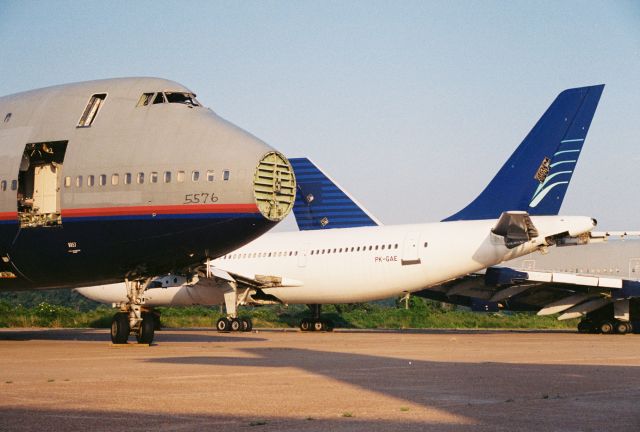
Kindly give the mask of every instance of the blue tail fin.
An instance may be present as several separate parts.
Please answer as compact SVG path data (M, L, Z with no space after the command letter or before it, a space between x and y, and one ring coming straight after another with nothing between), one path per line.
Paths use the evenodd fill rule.
M380 225L379 222L307 158L290 158L289 160L294 170L297 184L297 191L293 209L297 225L300 230L311 230L337 228L345 228Z
M561 92L489 184L477 198L466 207L453 215L443 220L445 221L498 218L503 211L515 210L526 211L532 215L554 215L558 213L565 195L602 92L605 85L598 85L587 87L569 89Z

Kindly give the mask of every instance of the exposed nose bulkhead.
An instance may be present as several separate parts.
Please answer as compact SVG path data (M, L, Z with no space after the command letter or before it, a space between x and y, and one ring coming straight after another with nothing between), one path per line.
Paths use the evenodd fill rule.
M295 198L296 184L294 173L291 165L287 159L283 155L276 151L271 151L264 155L256 168L254 175L253 186L255 201L261 214L270 221L278 222L285 218L290 212L293 206Z

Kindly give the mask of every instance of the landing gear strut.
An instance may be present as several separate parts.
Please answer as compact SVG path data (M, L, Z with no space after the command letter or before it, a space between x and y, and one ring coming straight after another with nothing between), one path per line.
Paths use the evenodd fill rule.
M225 308L227 316L219 319L216 323L217 332L250 332L252 329L252 323L251 319L239 318L237 313L238 299L238 295L237 284L234 282L228 282L229 289L224 294Z
M139 344L151 344L153 340L156 323L155 315L143 307L144 301L144 292L150 283L151 279L133 281L125 280L127 291L127 302L120 304L120 311L112 318L111 333L111 339L113 344L126 344L130 334L134 334Z
M313 314L313 319L302 319L299 326L301 331L305 332L310 331L332 331L334 326L332 320L323 320L321 317L321 304L316 304L312 305L307 305L311 310Z

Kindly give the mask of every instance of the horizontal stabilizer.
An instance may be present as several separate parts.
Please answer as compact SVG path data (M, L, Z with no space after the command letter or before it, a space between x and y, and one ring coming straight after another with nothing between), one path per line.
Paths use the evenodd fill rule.
M491 233L495 235L503 238L507 248L512 249L538 236L538 232L532 222L529 216L526 212L518 211L503 212Z
M297 225L300 230L313 230L337 228L346 228L383 225L334 181L307 158L291 158L289 160L294 170L297 183L297 192L293 209Z

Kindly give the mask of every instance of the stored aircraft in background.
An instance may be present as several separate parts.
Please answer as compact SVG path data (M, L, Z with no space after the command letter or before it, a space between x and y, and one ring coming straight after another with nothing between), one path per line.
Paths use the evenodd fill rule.
M516 311L537 311L538 315L548 315L559 314L559 320L582 318L577 328L581 332L611 334L615 333L622 334L640 330L640 243L639 232L593 234L602 240L576 248L555 248L545 255L528 255L444 284L414 293L418 296L470 307L474 310L489 311L505 310Z
M147 306L225 303L228 315L217 322L219 331L251 329L251 321L237 319L237 306L281 303L314 305L315 318L301 322L301 329L323 330L332 325L320 318L320 304L361 302L382 299L424 289L510 259L559 243L585 240L596 222L586 217L530 216L525 210L556 215L602 91L602 86L568 90L561 93L486 189L469 207L477 206L483 210L480 220L464 220L425 224L382 226L307 159L291 159L299 183L294 212L302 232L270 233L210 263L200 282L189 285L165 276L156 278L155 287L147 291ZM80 293L94 300L118 304L123 300L124 292L122 284L79 289ZM571 153L570 165L564 156ZM554 169L564 164L563 171Z
M295 194L295 178L287 159L262 141L223 119L197 101L193 92L178 83L158 78L120 78L61 85L0 97L0 291L77 287L126 281L127 296L113 322L112 339L117 343L126 342L131 331L141 343L153 340L153 322L144 311L144 292L153 276L172 272L190 281L205 261L221 256L264 233L289 213Z

